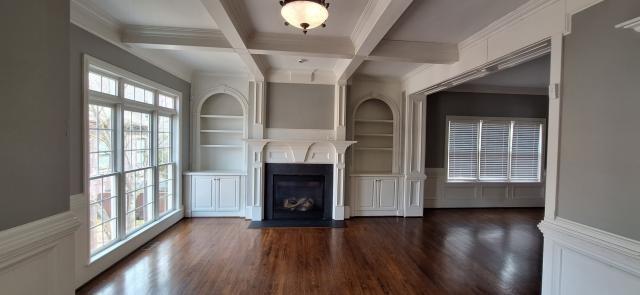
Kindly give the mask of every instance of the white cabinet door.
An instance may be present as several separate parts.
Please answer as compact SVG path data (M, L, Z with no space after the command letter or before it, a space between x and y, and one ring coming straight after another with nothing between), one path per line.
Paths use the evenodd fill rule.
M230 177L218 177L216 180L215 190L216 200L216 211L240 211L240 188L239 184L240 182L238 177L232 176Z
M396 179L390 178L384 178L382 179L377 179L378 185L378 192L377 196L379 200L378 208L384 210L397 210L397 194Z
M193 206L192 210L196 211L199 210L209 211L214 210L213 187L213 177L209 176L194 176L192 179L192 202Z
M367 210L374 209L376 205L376 182L374 178L362 177L358 177L356 183L356 192L357 206L356 210Z

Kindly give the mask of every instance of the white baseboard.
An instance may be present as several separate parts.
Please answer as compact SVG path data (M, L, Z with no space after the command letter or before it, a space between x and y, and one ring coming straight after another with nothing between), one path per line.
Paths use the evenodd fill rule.
M0 232L0 293L5 294L73 294L75 289L73 284L74 250L73 233L79 224L76 218L71 211L62 213L38 220Z
M179 221L184 217L184 211L180 210L173 212L154 222L144 228L126 239L113 245L103 254L90 260L89 251L89 242L87 225L88 219L88 207L87 200L83 194L79 194L70 197L71 209L77 215L80 222L80 226L75 236L75 288L78 288L128 255Z
M541 222L539 226L544 235L543 274L542 295L557 295L623 294L640 294L640 241L633 240L598 229L557 217L556 220Z

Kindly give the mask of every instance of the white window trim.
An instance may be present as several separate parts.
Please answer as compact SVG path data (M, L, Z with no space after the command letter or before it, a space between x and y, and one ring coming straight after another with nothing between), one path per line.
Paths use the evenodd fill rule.
M509 117L469 116L446 116L445 119L445 157L445 161L446 183L480 183L489 184L494 183L498 184L505 183L519 183L523 184L530 183L545 183L545 171L543 166L546 162L546 130L547 128L546 119L542 118ZM449 123L451 120L480 121L489 121L493 120L502 121L525 121L538 122L542 124L541 138L540 179L537 181L513 181L511 178L511 153L513 130L513 124L511 127L509 138L509 154L508 161L509 161L507 173L508 173L508 179L504 181L486 180L480 180L479 175L474 179L465 180L461 179L449 179ZM479 128L478 133L478 152L481 139L481 131ZM481 165L478 163L477 170ZM478 154L478 162L480 161L480 158Z
M83 57L83 178L83 195L88 201L89 195L89 143L88 108L89 104L96 104L114 107L114 136L117 140L114 149L114 174L124 178L125 173L124 168L122 151L118 151L123 139L120 113L125 109L153 112L152 123L153 127L152 136L152 141L156 141L156 118L158 114L173 116L172 130L174 135L172 139L172 152L174 169L174 199L173 210L159 216L157 206L154 204L154 219L148 223L126 234L124 229L125 225L126 213L123 209L126 202L124 192L124 179L118 179L118 239L104 245L96 253L91 254L90 243L86 243L87 247L85 253L89 254L85 261L87 265L91 264L108 254L116 250L134 237L147 230L154 227L174 213L182 210L182 183L180 175L182 174L181 147L183 125L181 105L183 93L112 65L86 54ZM117 96L110 95L96 91L89 90L88 74L90 70L118 80ZM154 105L124 99L124 82L153 90L154 94ZM173 96L175 109L171 109L158 106L158 93ZM157 171L154 171L154 202L158 202ZM151 152L154 170L157 166L155 154L158 143L154 143ZM86 237L91 238L87 227ZM89 206L86 206L87 213L89 217Z

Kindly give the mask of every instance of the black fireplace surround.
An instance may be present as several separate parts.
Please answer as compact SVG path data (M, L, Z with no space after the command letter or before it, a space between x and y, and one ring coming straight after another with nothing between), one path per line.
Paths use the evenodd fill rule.
M332 186L333 166L328 164L279 164L271 163L265 165L265 220L332 220Z

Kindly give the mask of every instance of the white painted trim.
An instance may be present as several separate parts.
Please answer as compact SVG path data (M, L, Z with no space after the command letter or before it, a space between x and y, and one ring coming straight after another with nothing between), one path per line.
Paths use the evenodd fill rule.
M52 246L58 240L72 234L80 224L74 214L68 211L12 228L0 232L0 269L4 268L8 265L16 262L15 260L34 253L43 247Z
M548 88L524 87L497 86L488 85L463 84L455 87L444 90L444 91L449 92L476 93L504 94L525 95L541 95L548 96L549 92Z
M73 265L74 259L73 234L79 224L78 220L71 212L67 211L12 228L0 232L0 284L3 293L10 294L72 294L74 289L73 278ZM33 277L35 273L39 277Z
M636 294L640 287L640 241L630 239L595 228L564 219L558 218L552 221L548 220L541 222L539 226L545 237L543 263L543 274L542 295L571 294Z
M336 140L336 132L332 129L301 129L279 128L266 128L266 138L271 139L285 139L296 140Z

